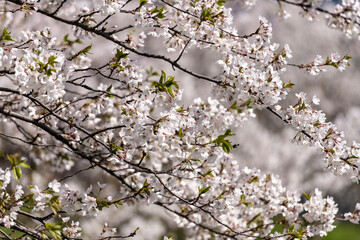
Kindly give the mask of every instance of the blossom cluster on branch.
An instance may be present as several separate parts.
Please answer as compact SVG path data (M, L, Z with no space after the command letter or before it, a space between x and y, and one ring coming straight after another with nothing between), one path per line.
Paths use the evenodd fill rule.
M188 239L307 239L315 235L324 236L334 229L336 218L359 224L359 207L352 213L337 215L339 208L332 197L323 197L321 191L316 189L310 194L300 194L286 189L277 175L262 173L259 169L241 168L231 152L237 145L232 142L233 130L256 117L255 111L267 110L298 131L293 140L299 144L315 146L323 152L327 168L337 175L348 174L354 182L359 182L360 146L356 141L349 147L341 133L332 122L327 122L324 112L311 108L320 102L315 96L310 104L306 103L305 93L296 94L298 101L294 106L282 107L276 105L290 94L294 84L281 78L287 68L296 67L317 76L329 65L343 71L349 64L351 57L332 54L324 60L319 56L309 64L287 63L293 54L289 46L272 42L272 24L265 18L260 16L257 28L252 33L241 35L233 24L233 17L224 0L127 0L97 0L80 2L69 0L6 0L2 17L11 18L43 18L70 29L62 39L58 39L49 27L32 30L3 27L0 39L0 120L5 127L0 137L14 146L17 154L2 148L1 159L8 162L8 167L0 167L0 188L1 204L0 225L10 231L0 230L0 235L11 240L12 229L24 239L78 239L87 235L81 231L81 217L95 217L106 208L120 208L140 203L157 205L173 215L178 226L184 228ZM181 79L176 79L167 72L141 63L141 57L163 62L195 79L210 83L212 95L205 100L198 97L186 106L182 102ZM284 4L298 5L304 12L317 11L332 17L330 26L343 29L345 24L358 25L357 13L359 2L347 0L332 13L322 9L312 1L277 0L281 10ZM216 76L203 75L188 67L181 61L186 54L199 50L206 51L217 57L213 66L219 70ZM65 182L93 168L114 179L104 185L94 176L88 189L76 190ZM48 180L46 185L29 185L24 182L28 171L56 171L60 178ZM135 237L139 228L126 235L117 234L118 230L105 223L98 239L118 239ZM102 44L110 44L114 48L103 58L91 55L95 44L94 39L100 39ZM155 54L148 51L147 44L150 38L160 42L165 51ZM131 19L131 25L109 26L114 18L120 23L119 19ZM242 0L243 7L251 8L256 1ZM119 191L110 194L105 190L112 185ZM347 35L354 35L357 31L355 26Z

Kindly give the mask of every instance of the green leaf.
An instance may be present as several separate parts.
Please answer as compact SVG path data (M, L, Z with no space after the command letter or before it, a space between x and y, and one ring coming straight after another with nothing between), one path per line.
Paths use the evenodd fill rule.
M79 51L77 55L76 53L76 56L83 54L83 55L92 54L91 52L90 54L91 47L92 49L92 44L88 46Z
M253 107L250 105L253 101L250 99L248 99L243 105L247 107L249 109L251 109Z
M143 188L147 186L148 185L147 180L146 178L143 184Z
M232 133L230 129L226 129L228 130L225 133L225 134L219 136L214 140L213 141L219 148L220 144L222 148L226 153L230 153L230 152L233 148L232 143L224 138L229 137L234 135L236 134Z
M106 90L106 92L111 93L112 85L110 85Z
M243 193L240 198L241 202L245 201L245 195Z
M145 195L150 196L150 191L148 190L152 188L150 185L150 183L149 185L146 178L143 184L143 186L140 190L141 192L147 194Z
M7 153L6 157L7 155L7 158L14 167L16 164L16 160L13 155L8 155Z
M200 18L204 20L206 20L206 18L210 16L211 13L209 9L207 8L203 8Z
M215 15L214 12L213 14L209 8L204 8L203 7L202 12L200 17L201 21L208 21L212 23L214 23L216 18L220 15L224 14L222 13L224 12L221 12Z
M61 240L62 238L61 232L62 228L63 227L59 224L51 223L45 223L45 227L48 232L49 232L53 239L57 240ZM44 239L49 239L46 237L44 237Z
M189 111L188 110L184 108L183 104L182 106L177 109L176 108L176 112L180 112L181 113Z
M55 62L56 63L60 63L56 61L55 61L57 57L58 56L50 56L48 60L48 65L51 65L49 66L54 67Z
M347 55L345 55L344 58L345 60L349 60L353 58Z
M313 126L317 127L323 124L319 122L315 122L314 124L313 122Z
M117 51L116 56L116 60L117 64L122 58L126 59L129 54L130 53L125 53L118 49L115 51Z
M116 152L123 149L122 148L122 147L111 143L110 146L113 151L114 149L114 152Z
M103 200L102 202L101 200L97 199L97 207L101 212L104 207L107 208L109 208L109 206L108 202Z
M169 234L167 237L167 239L171 240L175 240L173 236L173 234Z
M231 106L230 108L236 110L237 110L238 114L242 113L243 112L240 108L240 107L237 106L237 101L235 101Z
M174 77L170 76L167 77L164 71L161 71L161 73L160 78L158 82L154 81L153 81L151 86L157 88L157 91L162 92L164 92L171 96L173 99L175 96L172 86L173 87L175 87L177 89L179 89L179 85L178 84L174 79Z
M338 68L338 63L336 62L331 62L330 65L336 68Z
M183 136L183 132L182 128L178 128L180 129L177 131L176 130L176 135L180 137L180 140L182 140L182 139L184 135Z
M51 76L54 71L56 74L56 70L54 69L48 69L45 71L45 75L47 76Z
M223 190L220 195L216 197L216 200L220 200L220 199L224 198L224 194L229 191L227 190Z
M229 154L232 149L233 149L232 144L228 141L226 140L222 142L222 148L224 151L225 152Z
M54 214L58 214L56 213L61 210L61 206L59 198L59 196L57 195L53 196L52 196L48 203L49 207L50 207Z
M30 165L22 161L23 162L21 162L17 165L25 168L30 169L31 169Z
M123 202L121 201L116 201L111 203L112 204L114 204L117 209L119 207L117 206L122 206L123 204Z
M159 84L163 85L165 78L166 80L166 75L164 71L162 69L160 78L159 83Z
M199 188L199 195L200 195L204 194L209 191L211 187L209 186L204 188Z
M255 176L251 177L248 181L248 183L259 182L259 180L258 176Z
M304 197L308 200L310 200L311 196L310 194L304 193L303 192Z
M77 43L81 44L83 42L78 38L75 40L71 40L67 37L69 37L69 34L66 34L63 39L63 40L67 45L71 46L75 43Z
M159 10L157 6L149 12L155 16L153 16L154 20L155 20L157 21L157 17L158 18L162 19L165 18L165 16L163 12L164 8L165 7L161 7Z
M144 191L147 196L150 196L150 192L148 188L145 188Z
M171 87L167 87L167 91L169 95L173 98L175 98L174 92L173 91Z
M224 6L222 5L227 3L227 1L223 0L219 0L215 3L219 6Z
M240 203L245 205L246 207L251 206L253 207L254 206L250 203L252 202L246 201L245 200L245 196L243 193L240 198Z
M0 39L0 41L8 41L6 42L10 41L14 41L14 42L16 41L12 39L10 35L10 34L5 27L4 27L2 35Z
M140 8L145 5L148 1L146 0L140 0L140 4L138 8Z
M204 176L209 176L214 177L213 173L212 175L212 170L210 169L202 176L206 177Z
M282 224L275 224L275 225L271 231L272 235L273 234L276 232L282 234L284 232L285 226Z
M295 84L291 83L291 81L287 82L289 83L283 83L283 88L291 88L292 89Z
M287 229L289 229L289 233L290 232L294 231L294 227L295 229L294 225L292 225Z
M13 176L14 174L15 179L19 182L22 176L22 171L20 167L16 166L12 168Z
M281 215L283 214L279 214L275 216L272 218L272 220L274 223L279 224L285 220L285 218Z
M146 70L146 73L148 77L154 76L158 76L159 74L158 73L153 71L153 67L151 66L149 70Z
M230 129L227 129L227 130L224 136L227 137L235 135L236 134L232 133Z

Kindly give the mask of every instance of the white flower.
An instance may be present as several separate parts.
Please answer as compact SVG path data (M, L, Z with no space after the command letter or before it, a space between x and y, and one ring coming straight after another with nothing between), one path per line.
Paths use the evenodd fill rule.
M102 184L99 182L97 182L98 185L100 189L102 189L106 187L107 185L107 183Z
M320 100L315 94L312 99L312 103L316 105L319 105L320 101Z
M357 203L355 209L360 211L360 203Z
M56 192L60 192L60 190L61 184L56 180L54 180L48 184L48 187L53 189L55 193Z

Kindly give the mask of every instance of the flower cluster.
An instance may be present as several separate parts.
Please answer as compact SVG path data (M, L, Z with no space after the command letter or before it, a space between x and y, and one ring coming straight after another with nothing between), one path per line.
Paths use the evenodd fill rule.
M300 14L302 16L307 20L312 22L318 20L320 14L324 14L327 25L331 28L337 29L341 31L349 38L355 37L359 38L360 28L360 2L357 0L343 0L330 10L325 9L327 8L322 8L322 3L325 1L319 0L313 0L305 2L301 0L296 0L290 1L280 0L278 1L280 9L278 13L279 16L285 18L289 16L283 8L283 5L288 4L297 6L301 9ZM255 2L254 0L249 2Z
M360 203L357 203L355 209L353 213L351 213L349 212L344 214L344 216L345 220L349 221L355 224L359 224L360 222Z
M12 194L7 191L8 186L11 180L11 173L9 168L4 169L0 168L0 195L2 202L2 206L0 207L1 211L0 219L0 223L7 228L10 228L15 225L15 221L17 220L18 212L24 203L21 199L24 193L21 185L16 185L15 191Z
M25 42L27 47L24 51L20 48L8 47L1 48L3 63L3 68L14 70L15 74L14 85L18 86L19 91L24 94L30 94L36 97L41 101L46 103L60 99L65 94L64 83L71 72L71 66L67 63L63 53L51 50L56 42L56 38L49 37L50 29L47 28L42 31L28 32L23 32L19 42Z
M329 169L336 175L341 175L348 173L351 177L353 181L358 182L360 174L359 171L360 164L359 155L360 151L359 144L355 142L349 147L344 139L344 133L337 130L337 128L332 122L326 122L325 114L321 111L313 109L311 104L319 105L319 99L315 96L310 104L306 103L306 94L302 92L303 93L296 94L298 101L294 106L290 106L284 111L279 105L277 109L280 114L284 114L285 118L284 120L299 132L297 134L293 139L296 143L301 144L316 146L326 154L324 161Z
M177 217L180 225L184 225L188 227L190 232L194 233L194 237L189 239L197 239L196 234L199 230L196 223L200 223L212 227L220 226L231 233L239 239L247 239L251 237L268 238L276 238L285 239L289 236L297 235L297 238L302 239L316 235L325 235L334 228L334 219L337 212L337 207L332 198L322 198L320 193L317 189L312 197L307 194L308 200L304 203L300 203L300 196L296 193L287 191L282 185L277 176L268 174L263 174L257 169L253 169L245 168L240 170L235 162L231 162L219 175L216 170L213 171L214 177L209 176L204 179L204 185L209 187L198 187L199 195L192 206L182 207L182 214L189 214L187 221ZM191 209L202 208L196 206L204 206L205 211L210 214L191 213ZM282 230L276 230L275 225L282 225ZM261 231L254 231L245 229L256 229L261 226ZM169 188L173 189L177 189L177 185L170 185ZM182 184L182 188L190 182L186 181ZM241 216L241 218L234 218L231 216ZM304 216L304 222L300 216ZM214 220L219 218L219 222Z
M310 234L309 235L310 237L314 235L326 236L327 232L331 231L335 228L334 223L335 216L338 211L337 205L331 197L327 197L326 199L322 198L321 193L318 189L315 189L315 192L313 196L309 197L309 199L305 202L303 206L306 213L302 215L307 222L311 223L315 223L315 225L311 225L307 226L307 230Z
M81 237L81 228L79 226L79 222L76 222L72 221L71 225L64 228L63 230L63 234L68 237L73 238L77 238Z
M119 12L122 7L125 3L124 1L116 0L94 0L94 7L96 10L100 10L101 14L106 16L110 14L114 14Z
M321 67L325 66L332 66L336 68L341 72L345 70L346 67L350 66L349 61L352 58L347 55L343 56L345 57L340 57L340 55L336 53L332 53L325 61L320 55L317 55L317 56L314 61L313 61L309 64L305 64L301 65L301 67L306 69L310 74L314 76L326 71L327 70Z
M346 36L350 38L353 37L359 37L360 31L360 2L356 0L343 0L341 4L337 4L334 10L334 13L330 15L327 15L327 23L331 28L335 28L340 30L345 33Z

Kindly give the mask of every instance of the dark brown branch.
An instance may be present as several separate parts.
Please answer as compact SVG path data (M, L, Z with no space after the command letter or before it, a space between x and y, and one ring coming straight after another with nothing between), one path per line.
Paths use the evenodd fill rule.
M169 63L173 66L190 75L196 78L205 80L214 83L218 84L222 83L222 82L206 76L195 73L183 67L177 63L166 57L162 55L152 54L144 52L141 52L128 46L128 45L123 42L113 38L109 32L105 32L101 30L98 30L85 24L81 23L78 21L73 21L62 18L55 15L52 15L46 11L38 8L37 12L38 12L60 22L64 23L69 25L76 26L88 32L90 32L102 37L114 43L135 54L141 56L149 58L157 59L162 60ZM18 0L5 0L11 2L18 5L22 5L22 2Z
M63 6L67 1L68 0L63 0L56 9L55 11L51 13L51 15L55 15Z

